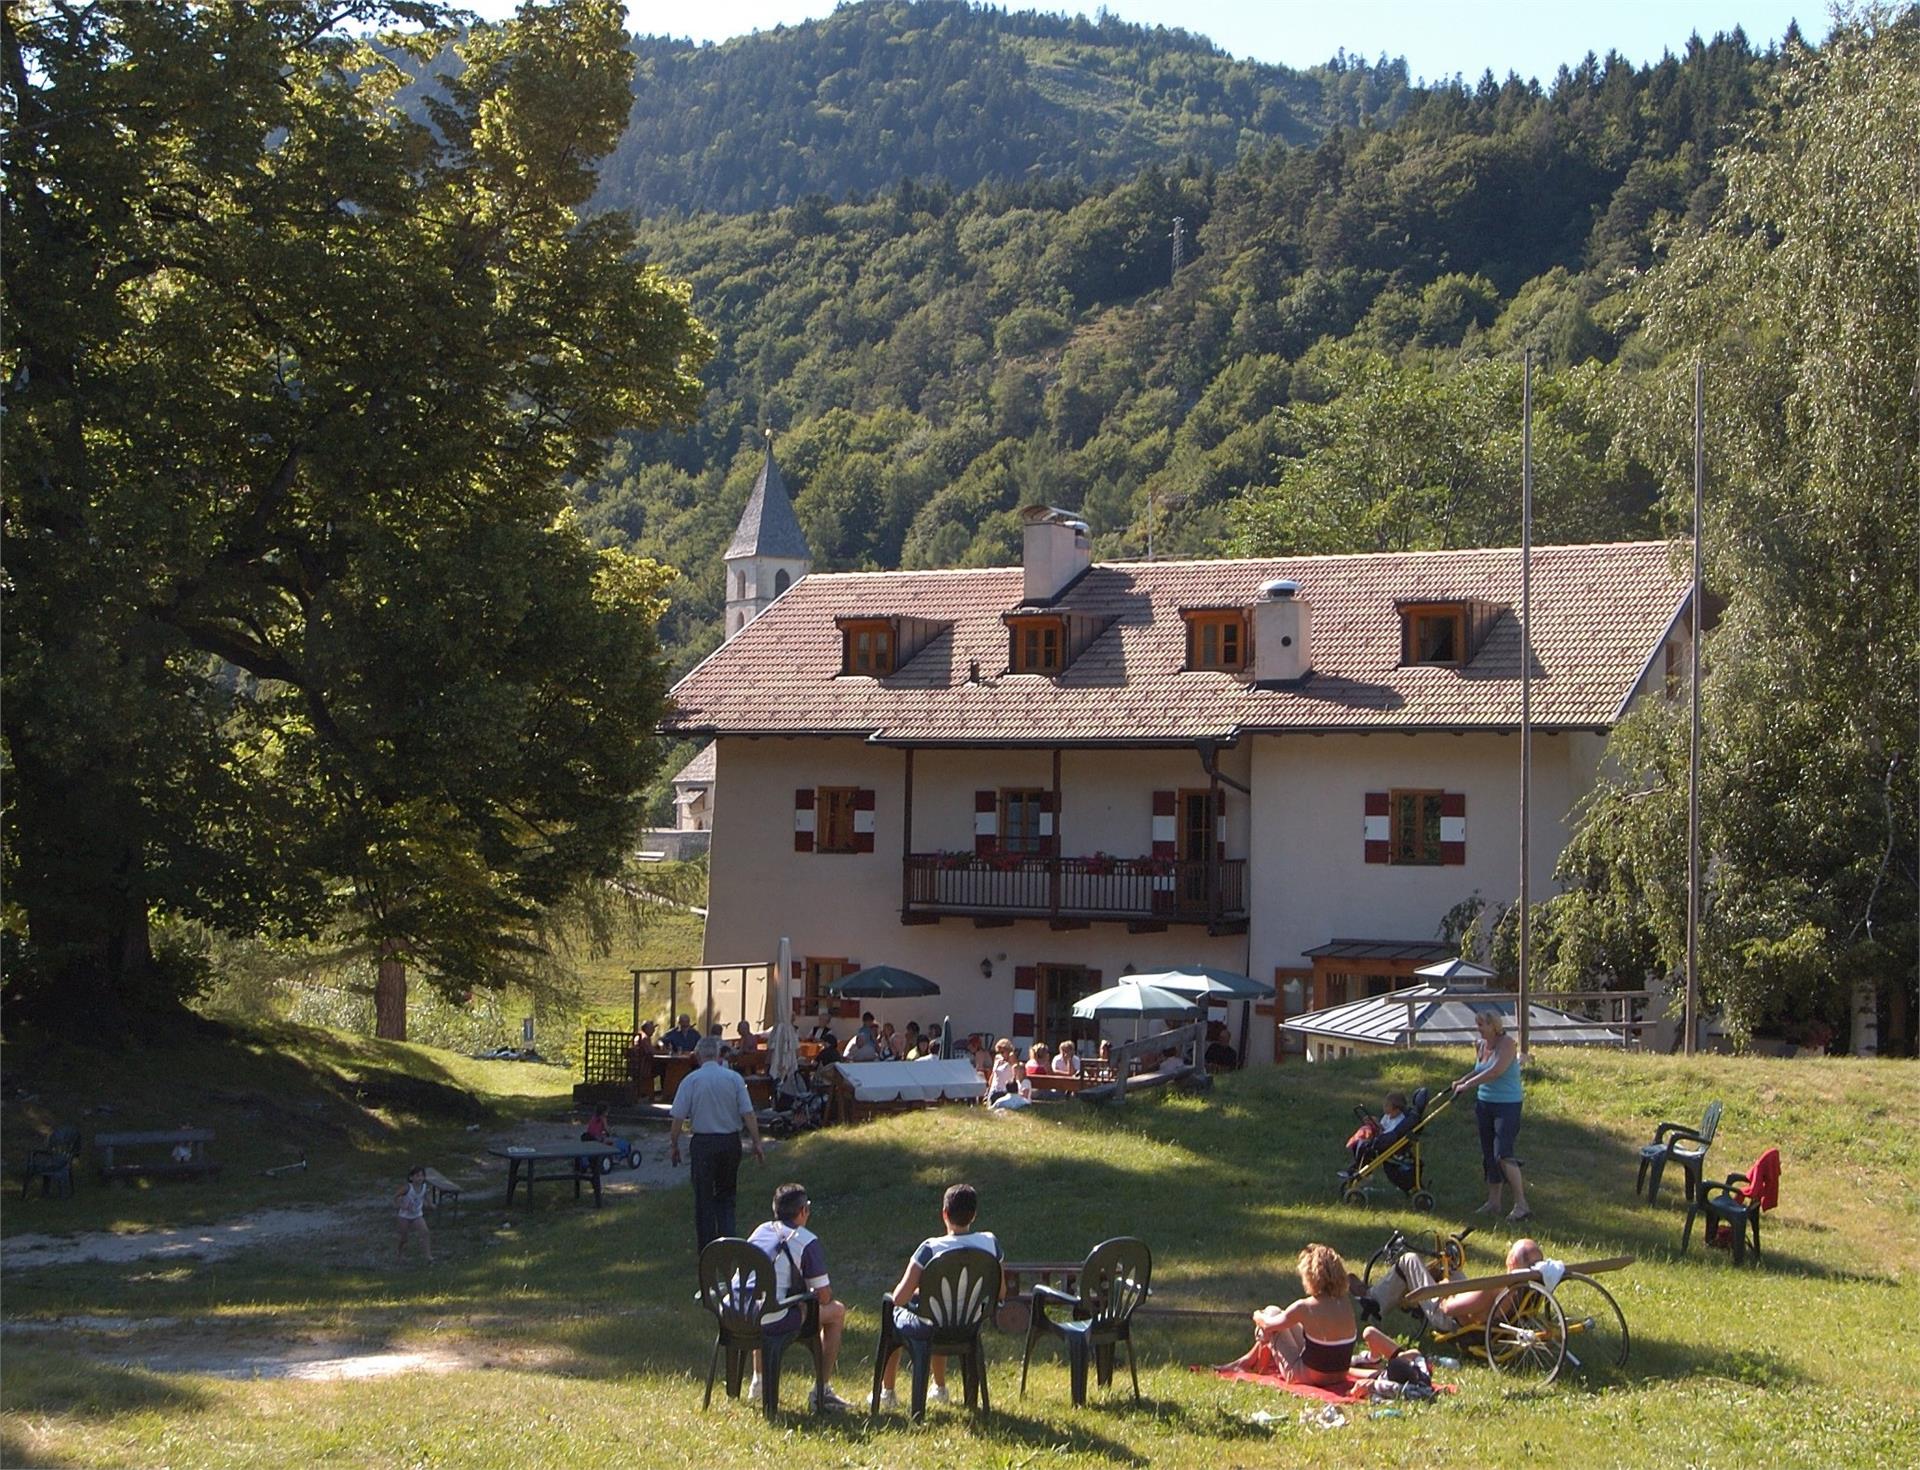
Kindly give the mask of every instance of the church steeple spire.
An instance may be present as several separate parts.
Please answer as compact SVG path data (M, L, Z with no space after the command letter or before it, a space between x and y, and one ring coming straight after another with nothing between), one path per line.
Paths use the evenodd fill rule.
M773 434L768 428L762 467L725 556L727 582L726 635L731 639L780 594L811 570L812 553L795 515L789 494L773 455Z

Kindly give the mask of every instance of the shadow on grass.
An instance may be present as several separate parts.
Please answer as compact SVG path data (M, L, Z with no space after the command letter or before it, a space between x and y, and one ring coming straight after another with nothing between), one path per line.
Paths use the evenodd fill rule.
M81 1463L31 1446L25 1438L8 1425L0 1425L0 1465L41 1467L45 1470L66 1470Z
M144 1411L199 1412L211 1406L209 1397L199 1390L162 1375L54 1351L15 1345L7 1349L6 1389L0 1401L8 1412L68 1416L97 1421ZM17 1459L8 1454L0 1462L9 1465L43 1463L35 1459Z

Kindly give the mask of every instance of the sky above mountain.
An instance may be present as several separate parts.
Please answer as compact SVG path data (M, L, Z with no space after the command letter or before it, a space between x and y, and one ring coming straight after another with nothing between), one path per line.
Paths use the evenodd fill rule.
M1328 4L1323 0L1117 0L1104 8L1130 23L1179 27L1204 35L1234 55L1301 68L1324 62L1340 50L1367 58L1404 56L1413 75L1435 81L1460 72L1471 81L1487 69L1549 79L1561 64L1575 65L1587 51L1617 50L1635 63L1654 61L1666 50L1680 51L1695 31L1704 37L1740 26L1757 47L1778 39L1795 18L1809 38L1823 38L1827 29L1825 0L1609 0L1600 4L1543 4L1536 0L1365 0L1358 4ZM629 0L629 25L635 32L713 41L824 16L835 8L835 0L705 0L696 6ZM1097 14L1099 7L1058 1L1002 0L1005 9ZM492 19L511 13L514 0L466 0L469 6Z

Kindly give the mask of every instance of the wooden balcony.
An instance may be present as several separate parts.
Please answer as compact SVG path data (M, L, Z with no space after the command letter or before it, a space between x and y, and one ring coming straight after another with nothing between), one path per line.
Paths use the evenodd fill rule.
M1215 933L1244 932L1247 923L1246 860L1182 861L1155 858L1055 857L1020 855L911 854L905 860L902 918L906 923L929 922L944 917L970 917L982 923L1044 918L1059 928L1081 927L1095 921L1124 922L1136 930L1159 929L1171 924L1202 924Z

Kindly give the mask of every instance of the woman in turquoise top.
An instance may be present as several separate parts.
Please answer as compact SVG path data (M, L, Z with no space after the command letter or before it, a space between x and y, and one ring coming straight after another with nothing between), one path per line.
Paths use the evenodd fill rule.
M1508 1219L1519 1223L1532 1215L1526 1198L1521 1168L1513 1153L1521 1119L1523 1092L1516 1039L1506 1033L1503 1018L1498 1011L1479 1011L1476 1020L1479 1036L1475 1069L1452 1085L1456 1095L1470 1086L1477 1087L1475 1110L1489 1195L1479 1213L1499 1214L1503 1207L1503 1185L1511 1185L1514 1204Z

